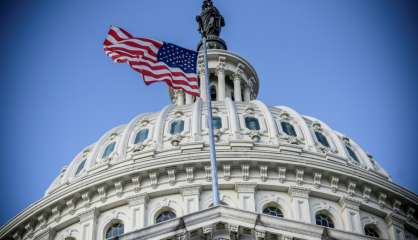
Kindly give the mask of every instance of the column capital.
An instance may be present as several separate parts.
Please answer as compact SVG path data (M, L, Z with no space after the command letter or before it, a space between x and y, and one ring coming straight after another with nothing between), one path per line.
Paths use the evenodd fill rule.
M254 193L256 188L257 184L247 183L249 184L243 183L239 184L235 184L235 188L238 193Z
M135 195L129 198L128 201L129 206L134 206L142 204L145 204L148 200L148 194L144 193L136 195Z
M220 56L218 59L217 71L220 72L220 71L223 72L225 71L226 63L225 64L226 58L227 57Z
M394 225L398 228L403 229L404 227L405 219L400 215L396 213L389 213L385 218L386 221L389 226Z
M340 204L343 209L347 208L350 209L354 210L359 211L359 208L361 204L361 202L353 198L349 197L341 197L339 201Z
M289 195L293 198L297 197L300 198L309 198L309 196L310 190L306 188L302 187L295 186L291 186L288 191Z
M181 189L181 192L183 196L188 196L199 195L201 190L201 187L199 186L190 186L192 187L188 187Z
M91 209L90 209L81 213L78 215L80 220L80 222L85 222L96 218L98 214L98 210L97 208L93 208Z

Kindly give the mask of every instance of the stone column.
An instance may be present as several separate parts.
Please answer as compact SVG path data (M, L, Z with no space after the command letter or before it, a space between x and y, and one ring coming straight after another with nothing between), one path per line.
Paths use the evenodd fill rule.
M225 77L225 57L219 57L219 61L217 69L218 79L217 99L217 101L224 101L224 100L226 96Z
M146 226L146 204L148 200L148 195L146 194L140 194L129 198L128 203L131 211L132 221L132 230L134 231L142 228Z
M193 102L193 96L190 94L185 93L186 100L186 104L192 104Z
M346 197L344 197L340 199L340 204L342 207L342 217L344 222L345 228L346 231L353 232L361 234L363 234L362 224L361 223L360 212L359 207L361 203L358 201L352 198Z
M194 187L190 187L184 188L183 187L182 192L184 203L185 214L187 214L199 211L200 188L201 187L196 186Z
M247 85L244 90L244 101L247 102L251 101L251 94L250 89Z
M241 86L241 72L240 70L236 70L238 71L233 75L234 89L234 98L235 102L240 102L242 101Z
M390 240L405 240L404 227L404 222L405 222L401 216L395 213L391 213L386 216L386 221L388 225L388 229Z
M79 215L81 230L81 239L86 240L94 240L96 239L97 231L97 223L98 211L95 207L91 209L84 212Z
M203 56L200 56L198 60L198 68L200 83L200 97L203 101L207 101L206 88L206 81L207 81L205 77L205 68Z
M239 206L239 208L244 210L249 211L255 212L255 192L256 184L236 184L235 187L238 194Z
M176 91L177 99L177 105L181 106L184 105L185 97L185 95L184 97L185 93L183 91L179 90Z
M289 188L289 194L291 197L291 202L292 208L294 215L294 220L300 221L306 223L311 223L311 216L309 202L309 190L305 188L293 186Z

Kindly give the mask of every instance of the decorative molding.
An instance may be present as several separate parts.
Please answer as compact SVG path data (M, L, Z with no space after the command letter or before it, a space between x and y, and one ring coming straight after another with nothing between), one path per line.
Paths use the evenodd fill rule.
M45 213L41 213L37 218L37 222L39 223L39 227L42 229L46 227L47 225L47 214Z
M366 203L368 203L370 199L370 195L372 190L370 187L365 186L363 190L363 198Z
M310 193L309 189L301 187L295 186L291 186L293 187L290 187L288 192L291 197L294 198L296 198L295 197L308 199L309 197L309 193Z
M116 196L121 197L123 194L123 183L121 180L119 181L114 182L115 192L116 190Z
M206 181L210 182L212 178L211 175L211 167L209 166L205 166L205 171Z
M193 182L194 178L194 168L192 167L186 167L186 181L189 183Z
M61 217L61 209L62 209L60 205L55 205L57 206L54 206L51 210L53 218L55 222L59 222Z
M231 170L230 172L231 166L228 164L224 164L223 167L223 173L224 179L225 181L229 181L231 178Z
M19 230L15 232L12 236L13 239L16 240L22 240L22 235L21 230L20 232Z
M314 175L314 184L315 188L320 188L321 184L321 182L322 174L318 172L315 172Z
M260 173L261 179L264 183L267 180L268 176L268 167L264 165L263 165L261 166L260 167Z
M27 223L26 223L24 227L26 231L26 235L30 238L33 237L34 233L34 229L35 227L33 222L31 221Z
M135 192L139 192L141 189L141 178L139 176L135 176L131 178L131 180L133 184L134 190Z
M378 199L378 203L381 208L384 208L386 205L386 201L387 195L384 193L380 193Z
M80 220L81 223L91 220L93 220L97 217L98 211L96 208L92 208L92 209L86 211L79 214L78 216Z
M334 176L331 178L331 188L333 192L337 192L339 185L338 186L339 182L339 178Z
M169 185L171 186L175 185L176 181L175 169L173 167L172 169L168 169L167 172L169 180L167 181L169 181Z
M228 228L231 233L238 233L239 227L238 225L232 224L228 224Z
M296 171L296 181L297 185L300 185L298 186L302 185L304 180L303 181L304 175L304 170L300 168L297 168Z
M202 228L203 232L203 234L211 234L212 232L212 227L210 224L209 226L205 226Z
M265 238L266 234L265 231L257 231L256 229L255 234L256 240L260 240Z
M356 183L350 181L348 184L347 188L347 192L349 196L353 196L355 193Z
M158 183L158 176L156 172L151 172L149 173L150 183L151 186L154 190L157 187Z
M394 212L399 214L400 212L400 208L402 204L401 201L397 200L395 200L393 204L393 208L392 208Z
M282 167L278 167L278 179L280 183L284 183L284 182L286 179L286 168Z
M75 200L76 199L72 198L66 201L66 205L69 210L69 212L71 215L75 213L76 207Z
M201 190L201 187L199 186L192 186L194 187L190 187L182 188L181 191L182 195L185 196L192 196L199 195Z
M99 187L98 186L97 191L99 195L99 197L102 202L106 201L107 193L106 185L105 187L104 185Z
M414 220L414 216L415 210L413 207L409 207L406 214L407 218L408 221L412 221Z
M173 201L167 198L165 198L158 203L158 204L160 208L166 208L170 207L170 206Z
M86 208L90 206L91 202L91 195L92 195L90 191L85 191L87 192L83 192L81 195L82 200L84 203L84 207L86 207Z
M359 208L361 204L361 202L353 198L349 197L342 197L339 201L339 202L343 209L346 208L347 208L351 209L355 211L359 211Z
M142 194L136 195L129 198L128 197L128 202L129 206L135 206L143 204L145 204L148 200L149 199L148 194L144 193Z
M237 192L238 193L255 193L256 186L257 186L256 184L246 183L244 184L237 184L235 185L235 189Z
M248 181L249 179L249 172L250 166L248 164L244 164L241 166L242 172L242 177L243 181Z

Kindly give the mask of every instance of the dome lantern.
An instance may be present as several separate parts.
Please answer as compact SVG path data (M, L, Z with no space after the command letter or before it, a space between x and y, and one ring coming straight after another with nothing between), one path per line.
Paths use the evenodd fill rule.
M258 76L254 68L245 59L234 53L228 51L225 42L219 37L222 28L225 24L224 18L210 0L204 0L201 14L196 17L201 35L207 37L208 51L208 60L210 96L206 96L205 81L203 53L200 53L198 59L198 72L201 97L205 102L211 96L212 101L223 101L228 98L236 102L248 102L257 98L259 86ZM172 102L178 105L191 104L197 99L180 90L170 89L170 97ZM198 50L201 50L201 41L198 46Z

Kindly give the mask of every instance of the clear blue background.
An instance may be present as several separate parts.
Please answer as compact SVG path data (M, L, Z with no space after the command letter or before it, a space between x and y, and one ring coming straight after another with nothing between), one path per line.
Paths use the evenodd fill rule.
M4 223L31 203L40 199L51 182L82 148L96 141L103 133L117 125L125 123L140 113L159 110L169 102L166 86L162 84L146 87L137 74L124 64L115 64L102 52L102 43L110 24L122 26L135 35L150 37L171 42L194 49L199 40L194 16L200 12L201 1L195 0L172 1L164 0L85 1L81 0L63 1L23 1L2 1L0 17L1 82L0 103L1 108L0 191L0 223ZM391 175L395 182L413 191L418 192L417 162L418 82L418 33L416 1L352 0L279 0L216 0L216 4L224 16L227 24L222 33L231 51L238 53L252 63L259 75L261 85L259 98L269 105L288 105L301 113L319 118L338 130L353 138L375 157Z

